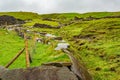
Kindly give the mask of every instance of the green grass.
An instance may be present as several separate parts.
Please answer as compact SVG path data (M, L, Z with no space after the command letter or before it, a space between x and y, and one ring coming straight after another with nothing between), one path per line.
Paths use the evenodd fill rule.
M29 46L28 44L29 48L29 51L32 56L33 61L30 65L30 67L40 66L42 63L53 62L65 61L69 61L68 57L63 53L60 51L54 51L55 44L53 48L51 45L36 43L35 47L34 45L33 47L33 42L32 40L28 40ZM0 65L4 66L9 63L11 59L12 60L13 57L23 48L24 48L24 39L23 39L18 36L17 35L16 33L11 31L12 32L5 31L7 30L0 29L0 37L1 35L0 40ZM10 69L19 68L24 68L26 67L25 58L25 50L14 63L9 67Z
M24 47L24 43L23 39L19 38L21 37L15 36L17 35L13 32L8 32L5 30L0 29L0 57L1 61L0 59L0 65L1 65L5 66L19 51ZM17 61L16 64L17 62L17 66L19 66L19 63L20 65L22 61L22 60L24 57L22 54L20 58L19 59L21 60ZM21 61L21 62L18 62L20 61ZM24 61L23 62L24 64Z
M37 19L41 18L39 14L30 12L24 12L20 11L22 12L0 12L0 15L8 15L13 16L19 19L25 20L32 19L36 19L37 17Z
M40 17L40 20L39 18L35 17L31 17L33 20L34 21L25 24L26 28L27 30L27 28L33 31L45 32L54 34L58 36L62 36L64 39L70 43L72 48L75 52L75 56L77 57L81 56L82 60L94 78L94 80L118 80L120 79L119 74L120 76L120 58L119 60L120 54L120 18L112 18L95 20L87 21L76 21L69 25L61 27L63 28L57 29L37 28L29 28L29 26L31 26L35 23L39 23L46 24L54 26L56 26L59 24L56 22L67 23L68 23L76 16L85 18L91 16L99 18L107 16L119 16L120 14L120 12L93 12L89 13L85 13L83 14L75 13L67 13L51 14L39 15ZM31 49L32 43L31 39L29 42L29 49L31 53L32 51L33 64L32 62L31 67L38 66L42 64L42 63L51 62L64 62L69 61L68 57L63 53L60 51L54 51L54 47L55 47L57 43L56 44L53 40L54 46L43 44L36 44L35 49L34 51L32 46L32 48ZM24 40L16 35L14 32L9 32L9 33L4 30L0 30L0 55L1 53L0 57L1 61L0 60L0 65L4 65L9 62L14 55L24 46ZM23 53L17 61L11 65L10 69L16 68L25 67L25 58L24 54L26 53ZM55 22L51 21L42 21L41 19L45 19L46 18L54 20L55 20ZM100 68L100 70L95 70L98 68ZM114 70L112 71L111 69L113 68ZM20 16L21 18L23 17L21 16ZM29 18L29 17L27 18L28 20ZM76 35L76 39L75 37Z
M95 78L95 80L118 80L120 78L119 75L119 70L120 72L119 66L118 68L120 62L117 62L118 58L117 56L120 55L120 37L120 23L119 21L120 19L100 19L102 20L98 20L90 21L88 22L86 28L85 26L79 34L78 33L79 38L74 39L73 37L69 37L73 39L73 44L74 48L79 49L77 50L81 52L79 54L81 55L83 60L86 64L90 70L93 74ZM116 71L115 72L110 70L113 66ZM94 70L98 67L102 69L99 71ZM84 43L83 45L79 45L82 43ZM86 36L89 35L91 36ZM104 76L107 75L106 77ZM101 57L102 56L104 57Z
M32 30L41 31L45 31L51 33L53 33L57 35L61 36L71 44L75 50L81 57L83 61L86 65L90 72L93 76L95 80L118 80L120 78L119 75L120 68L119 67L120 62L116 62L119 60L120 60L117 56L119 56L120 55L119 51L120 52L120 32L120 20L119 18L116 18L112 19L103 19L90 21L76 22L70 25L69 25L57 30L49 29L41 29L37 28ZM74 39L74 36L81 36L84 38L80 38ZM97 66L98 67L101 69L100 71L96 71ZM117 71L111 71L111 68L113 68ZM87 38L87 35L91 35L89 36ZM82 43L83 43L83 45L79 45ZM99 57L102 56L104 57ZM93 38L94 37L96 38Z
M24 26L32 26L36 23L45 24L50 25L54 27L58 26L59 24L57 22L49 21L45 21L44 19L44 21L40 19L33 19L32 22L27 22L29 23L24 24Z
M119 67L120 62L116 62L120 60L118 56L120 55L120 36L120 19L116 18L114 19L104 19L89 21L80 22L76 22L68 26L66 26L56 31L55 31L51 29L48 30L44 29L45 30L63 37L65 40L69 40L68 41L75 50L81 57L83 61L86 65L90 72L94 77L95 80L118 80L120 78L119 75L120 68ZM84 38L76 38L75 40L74 36L80 36ZM99 71L96 71L97 66L98 67L102 70ZM115 70L116 71L111 71L111 68L114 68ZM83 45L79 45L82 43L83 43ZM89 35L91 36L86 36ZM93 38L94 37L96 38ZM101 57L102 56L104 57Z

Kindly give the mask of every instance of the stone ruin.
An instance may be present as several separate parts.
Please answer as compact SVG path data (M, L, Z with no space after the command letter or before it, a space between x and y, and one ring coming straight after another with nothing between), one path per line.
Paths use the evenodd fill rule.
M0 67L0 80L79 80L77 76L71 71L70 66L71 68L71 63L50 63L46 64L42 64L42 66L38 67L23 69L17 69L9 70L3 67Z

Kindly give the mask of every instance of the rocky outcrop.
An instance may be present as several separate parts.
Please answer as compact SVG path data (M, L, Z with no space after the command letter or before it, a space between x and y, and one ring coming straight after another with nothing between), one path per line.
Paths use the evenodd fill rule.
M1 17L0 15L0 25L10 25L19 24L23 24L24 22L24 21L20 19L16 19L15 17L6 15L2 15Z
M50 65L52 66L48 66L42 65L44 66L32 68L26 69L20 69L8 70L4 72L0 73L1 74L0 77L1 80L78 80L78 79L75 74L71 71L70 70L69 68L65 66L59 67L54 66Z

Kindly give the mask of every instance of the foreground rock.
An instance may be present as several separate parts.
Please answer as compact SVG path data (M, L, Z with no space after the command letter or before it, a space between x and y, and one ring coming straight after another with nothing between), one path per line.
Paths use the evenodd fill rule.
M2 66L0 66L0 75L6 71L9 70L7 69Z
M63 67L50 66L46 66L44 65L40 67L31 68L27 69L20 69L8 70L4 72L0 73L1 74L0 76L0 80L78 80L78 79L74 73L70 71L68 67L63 66Z

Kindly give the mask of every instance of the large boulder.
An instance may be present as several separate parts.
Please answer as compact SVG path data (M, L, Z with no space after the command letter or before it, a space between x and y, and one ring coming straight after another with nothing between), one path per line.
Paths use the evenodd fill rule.
M65 66L59 67L54 66L50 65L52 66L48 66L42 65L44 66L32 68L26 69L20 69L8 70L4 72L0 75L0 79L3 80L78 80L78 79L75 74L71 71L70 70L69 68Z

